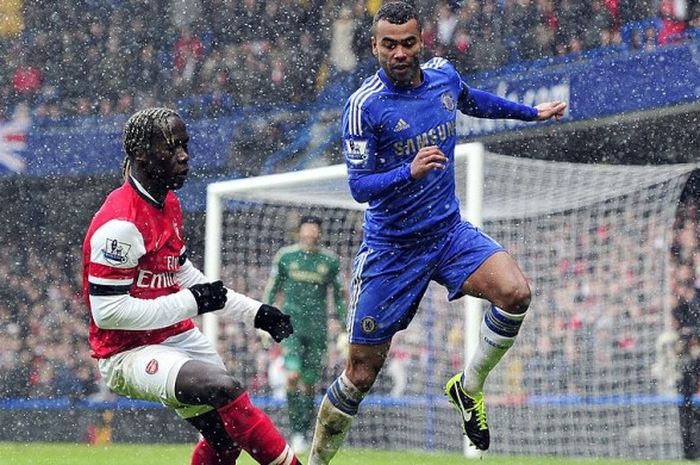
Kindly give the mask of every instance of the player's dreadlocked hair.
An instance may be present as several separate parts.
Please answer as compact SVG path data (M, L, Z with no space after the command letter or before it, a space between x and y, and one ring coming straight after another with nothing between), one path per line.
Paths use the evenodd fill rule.
M149 151L153 133L157 130L161 131L166 141L170 144L174 144L172 130L166 119L174 116L179 118L178 113L171 109L154 107L145 109L137 112L131 116L125 124L123 138L123 144L126 155L123 162L122 173L125 179L128 177L132 161L137 154Z
M388 21L389 23L399 25L404 24L413 19L417 21L420 30L422 31L422 23L417 11L411 2L403 1L390 1L382 4L375 14L374 16L371 31L373 35L375 31L377 23L382 20Z

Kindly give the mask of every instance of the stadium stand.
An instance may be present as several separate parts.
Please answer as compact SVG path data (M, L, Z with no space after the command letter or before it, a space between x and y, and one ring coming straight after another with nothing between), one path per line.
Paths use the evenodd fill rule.
M64 1L55 2L25 1L21 14L25 26L21 33L11 34L11 28L0 37L1 62L0 91L6 115L18 101L29 101L36 116L101 115L132 112L133 108L155 103L199 108L199 116L225 115L241 107L271 103L307 102L314 99L327 83L349 73L363 75L370 59L367 33L371 14L360 0L340 18L341 1L283 2L279 5L250 1L240 3L212 0L193 0L184 2L127 0L118 2ZM698 26L700 11L696 1L688 1L685 18L673 20L673 6L664 1L658 13L651 10L652 1L592 1L589 9L582 2L545 0L533 1L472 0L460 2L417 2L429 19L424 29L428 55L442 55L454 60L464 72L492 69L521 61L568 55L599 48L619 53L678 41ZM351 45L348 62L338 62L337 44Z

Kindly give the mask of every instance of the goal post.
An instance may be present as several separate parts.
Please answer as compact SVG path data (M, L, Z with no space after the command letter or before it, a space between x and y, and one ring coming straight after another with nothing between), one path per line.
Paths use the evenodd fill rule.
M677 406L650 369L656 360L655 342L668 326L669 262L672 223L680 193L696 165L626 166L566 163L506 156L487 152L480 143L457 145L455 157L456 189L464 217L504 245L520 265L533 288L533 301L516 343L488 378L485 393L493 441L489 453L657 458L678 457L679 436L660 433L678 429ZM362 234L363 206L351 198L343 164L308 170L213 183L208 186L204 272L253 297L261 298L275 252L292 243L299 216L311 214L324 218L321 244L339 255L346 284ZM385 367L362 407L348 438L350 446L463 452L458 415L441 393L446 379L463 368L477 342L484 300L469 298L448 303L444 288L431 284L409 329L397 333ZM204 331L215 343L228 349L240 380L253 384L253 394L267 395L256 373L262 370L269 354L241 335L227 319L204 314ZM325 388L343 364L329 340L329 365L319 389Z
M224 218L224 202L228 199L254 197L256 193L269 189L269 199L283 198L285 194L275 193L273 189L282 189L305 184L316 183L320 185L325 183L338 184L333 190L337 190L337 198L329 204L344 206L354 206L348 189L343 190L339 183L345 176L345 168L343 165L321 167L298 172L292 172L215 182L207 185L204 269L205 275L213 279L219 279L221 270L222 229ZM203 314L203 332L212 342L216 342L218 335L217 315L213 313Z
M462 156L466 156L467 177L461 181L466 181L466 204L463 210L463 216L476 227L481 228L483 224L483 203L484 173L483 168L485 152L483 144L477 143L469 145L458 145L455 150L458 161ZM471 360L477 350L481 321L483 315L482 300L467 295L464 299L465 312L464 325L464 346L465 362ZM480 457L481 452L470 444L466 436L463 440L463 454L470 459Z
M239 195L243 198L250 193L269 188L283 189L287 186L294 186L307 183L332 183L333 200L327 199L326 204L352 208L364 208L353 200L347 187L345 165L340 164L299 171L217 182L209 184L207 188L205 242L205 274L212 279L220 279L223 214L224 202ZM482 227L483 173L484 147L481 143L460 144L455 149L456 163L466 163L468 176L464 181L467 193L463 216L477 227ZM476 350L478 340L481 315L481 305L478 299L467 297L465 301L465 341L464 352L468 361ZM213 313L203 314L203 332L214 343L218 337L217 315Z

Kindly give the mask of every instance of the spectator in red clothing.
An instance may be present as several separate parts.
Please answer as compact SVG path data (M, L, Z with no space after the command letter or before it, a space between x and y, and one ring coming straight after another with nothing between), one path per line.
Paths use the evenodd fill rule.
M174 48L174 67L177 72L183 72L185 68L188 64L189 60L193 60L197 62L201 61L204 53L204 46L201 40L187 27L185 27L176 41Z
M202 42L188 27L184 27L175 43L174 49L173 76L173 83L175 87L182 92L186 93L191 91L197 74L203 60L204 51L204 46Z
M620 25L620 0L604 0L604 5L611 16L612 16L615 30L618 30Z
M659 7L659 13L662 25L658 35L658 44L665 45L679 42L682 38L687 26L688 8L688 2L685 0L662 0Z
M26 62L26 60L22 60L22 62L16 69L12 79L13 87L18 96L32 99L38 92L41 88L43 80L43 74L40 68Z

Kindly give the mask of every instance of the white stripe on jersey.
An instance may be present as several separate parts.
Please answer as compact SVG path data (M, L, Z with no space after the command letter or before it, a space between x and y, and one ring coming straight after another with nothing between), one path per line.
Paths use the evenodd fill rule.
M367 258L373 249L369 249L359 257L358 264L352 279L352 288L353 292L350 299L348 315L347 319L349 324L348 334L352 335L354 324L354 318L356 311L357 304L359 300L360 292L362 281L361 275Z
M130 285L134 282L134 278L118 279L110 279L97 277L90 275L88 277L88 281L93 284L102 285L118 285L116 286Z
M351 96L349 105L348 118L348 131L350 136L362 136L362 117L361 119L362 106L371 95L380 91L385 86L376 74L373 79L364 84Z
M422 67L425 68L429 68L438 69L442 67L449 62L445 59L440 57L434 57L425 63Z
M291 450L288 444L283 451L277 458L272 461L269 465L291 465L292 461L293 461L294 455Z

